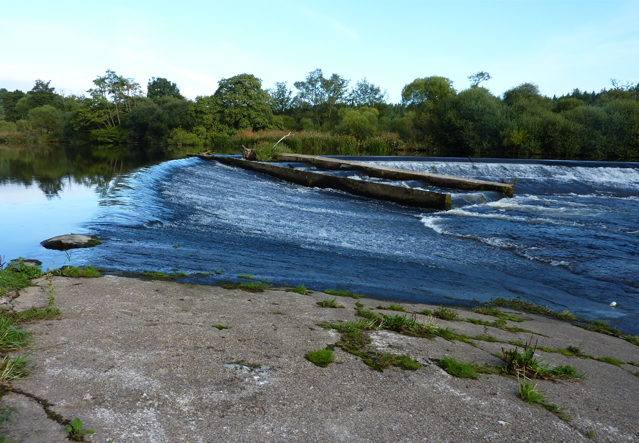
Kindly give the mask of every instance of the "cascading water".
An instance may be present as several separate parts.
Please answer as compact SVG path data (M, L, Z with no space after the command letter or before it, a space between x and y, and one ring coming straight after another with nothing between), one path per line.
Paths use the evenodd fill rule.
M167 162L128 173L101 190L98 213L82 226L105 241L103 247L74 251L74 263L100 266L113 271L181 271L195 275L193 281L209 283L247 273L279 284L302 285L315 289L340 288L388 299L446 304L447 298L484 301L498 297L519 297L560 310L566 309L587 318L613 318L617 327L639 334L639 219L639 170L632 167L501 163L410 161L379 161L375 164L496 181L517 179L514 199L503 199L494 193L452 191L453 209L447 212L427 211L353 196L335 191L306 188L247 171L193 158ZM398 185L420 187L420 182L406 182ZM607 305L616 300L616 309Z

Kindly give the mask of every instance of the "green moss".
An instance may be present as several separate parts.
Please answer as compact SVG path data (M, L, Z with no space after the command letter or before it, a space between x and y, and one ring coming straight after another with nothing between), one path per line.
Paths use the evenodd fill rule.
M255 280L255 277L252 276L247 274L242 274L238 275L238 278L253 280Z
M351 291L345 290L328 289L324 291L326 294L345 297L349 297L357 299L359 299L363 297L363 295L352 293Z
M458 315L457 311L441 306L435 311L434 310L433 316L434 316L443 320L453 321L458 320Z
M344 306L342 305L337 304L336 299L337 298L329 299L331 298L326 298L326 299L322 301L317 303L320 307L331 308L344 308Z
M598 358L592 358L595 360L603 362L620 367L621 367L622 362L619 360L612 357L600 357Z
M510 308L533 314L538 314L553 317L565 321L574 321L578 319L573 314L566 310L565 311L557 312L548 308L544 305L536 304L525 301L519 298L507 300L508 299L499 298L490 301L486 306L498 306Z
M462 378L466 378L477 379L479 375L476 369L477 365L471 363L467 363L461 362L453 357L445 356L436 364L449 374L456 377Z
M238 289L243 290L249 292L262 292L270 287L269 285L262 283L257 282L251 283L237 283L225 281L220 281L220 286L226 289Z
M377 306L377 309L380 309L393 311L404 312L409 312L402 305L392 304L392 303L388 306Z
M227 326L226 326L219 324L215 324L217 325L213 325L213 327L219 330L228 329L230 328Z
M318 366L326 368L330 363L334 361L334 357L332 349L328 348L324 348L326 349L321 349L309 352L305 356L306 359Z
M302 295L307 295L309 292L307 288L303 285L298 285L297 287L291 291Z
M98 270L91 266L82 267L72 266L63 266L62 268L56 269L52 272L53 275L60 276L78 278L82 277L85 278L95 278L102 277L102 274Z

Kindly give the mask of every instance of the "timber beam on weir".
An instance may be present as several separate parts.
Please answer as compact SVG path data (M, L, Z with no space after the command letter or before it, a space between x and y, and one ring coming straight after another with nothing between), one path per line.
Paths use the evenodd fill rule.
M450 194L414 189L391 185L323 174L317 172L298 170L293 168L280 166L268 163L250 161L240 158L199 154L198 158L209 161L213 160L224 164L258 172L301 185L309 187L330 188L365 197L395 202L403 205L439 209L448 210L451 206L451 198Z
M364 163L319 156L296 154L279 154L278 161L298 162L302 162L311 164L321 169L334 170L354 170L362 172L371 177L381 178L395 180L417 180L425 182L429 185L448 188L468 190L489 191L494 191L502 193L505 197L513 197L514 189L514 184L508 183L500 183L474 179L443 175L418 171L411 171L403 169L372 165Z

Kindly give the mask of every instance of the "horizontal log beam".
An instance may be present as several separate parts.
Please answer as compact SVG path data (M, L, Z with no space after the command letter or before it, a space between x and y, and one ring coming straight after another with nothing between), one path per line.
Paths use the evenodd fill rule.
M495 191L500 192L507 197L512 197L514 192L514 185L509 183L499 183L481 180L436 174L367 164L365 163L319 156L296 154L279 154L278 161L299 162L309 163L319 168L331 170L356 170L364 173L369 176L374 177L395 180L419 180L428 183L429 185L456 189L487 191Z
M239 158L201 154L196 157L205 160L214 160L224 164L262 173L307 187L330 188L365 197L394 202L408 206L412 206L448 210L451 206L451 199L450 194L440 193L354 179L329 175L310 171L304 171L272 164L250 161Z

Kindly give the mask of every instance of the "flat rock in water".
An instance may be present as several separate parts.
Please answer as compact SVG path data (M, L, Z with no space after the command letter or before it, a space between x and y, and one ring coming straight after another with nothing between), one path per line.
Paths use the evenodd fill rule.
M48 249L51 249L64 251L77 248L86 248L96 246L102 243L97 238L97 236L93 236L76 234L72 234L68 235L63 235L54 237L43 241L41 245Z

